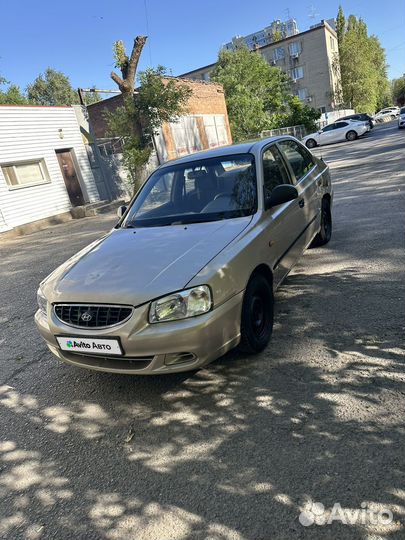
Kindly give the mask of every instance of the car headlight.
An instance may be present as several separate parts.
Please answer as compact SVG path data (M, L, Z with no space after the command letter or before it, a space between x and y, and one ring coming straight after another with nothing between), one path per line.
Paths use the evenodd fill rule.
M156 300L151 303L149 314L149 322L152 323L179 320L203 314L211 310L212 300L210 288L206 284L186 290L174 293Z
M42 291L40 287L37 292L37 301L39 309L42 313L46 315L47 313L47 300Z

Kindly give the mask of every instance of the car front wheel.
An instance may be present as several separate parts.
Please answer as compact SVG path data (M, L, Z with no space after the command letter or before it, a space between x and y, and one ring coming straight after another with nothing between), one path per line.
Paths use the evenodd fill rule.
M268 280L262 275L258 273L252 276L247 286L243 300L241 322L241 340L239 345L239 349L244 352L250 354L257 353L263 350L267 345L271 337L273 326L274 302L272 287Z
M308 139L305 144L307 148L311 149L317 146L317 144L315 140L313 139Z
M355 131L351 130L346 135L346 139L349 141L354 141L357 137L357 133Z

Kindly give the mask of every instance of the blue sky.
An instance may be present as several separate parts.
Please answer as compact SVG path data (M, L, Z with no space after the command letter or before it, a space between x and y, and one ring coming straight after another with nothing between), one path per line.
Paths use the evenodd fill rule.
M301 31L318 21L336 16L339 1L326 0L291 0L281 3L267 0L203 0L123 0L71 1L46 0L14 2L1 0L0 74L23 88L49 66L63 71L69 76L74 87L93 86L115 89L115 85L108 76L113 67L112 43L121 38L129 47L137 34L149 34L149 39L142 56L140 69L161 64L171 69L174 75L214 62L220 46L236 34L243 35L262 28L275 19L286 19L289 14L296 19ZM365 19L371 32L377 35L387 52L390 78L397 77L405 72L405 11L402 0L386 0L382 3L375 0L342 0L345 15L352 13Z

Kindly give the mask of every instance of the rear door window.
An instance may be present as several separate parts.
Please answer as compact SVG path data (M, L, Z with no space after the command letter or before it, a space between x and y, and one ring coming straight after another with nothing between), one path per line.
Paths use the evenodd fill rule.
M278 143L281 151L285 158L289 163L294 173L296 182L298 182L314 167L315 163L312 155L301 145L292 140L285 140Z
M348 126L350 124L347 122L338 122L334 125L336 125L336 129L338 129L343 128Z

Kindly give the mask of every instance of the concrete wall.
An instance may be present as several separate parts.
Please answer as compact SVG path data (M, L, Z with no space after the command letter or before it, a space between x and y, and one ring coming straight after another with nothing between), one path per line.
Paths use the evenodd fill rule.
M22 225L70 211L71 205L55 150L68 149L72 151L79 180L85 201L94 202L99 200L99 196L79 127L73 108L69 107L0 106L0 232ZM36 185L8 186L1 166L31 160L40 160L44 161L49 178L48 182Z

